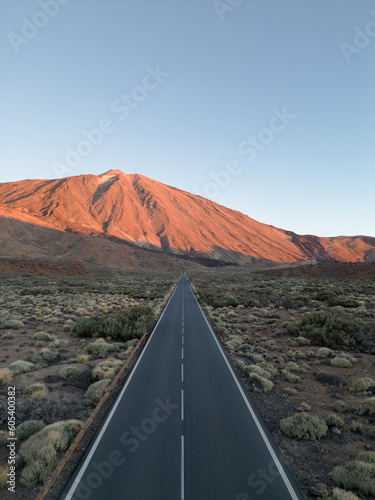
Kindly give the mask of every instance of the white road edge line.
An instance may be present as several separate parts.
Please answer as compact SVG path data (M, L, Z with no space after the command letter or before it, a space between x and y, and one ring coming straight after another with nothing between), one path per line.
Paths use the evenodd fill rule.
M182 434L181 439L181 475L180 480L181 496L181 500L184 500L185 496L184 489L185 489L184 482L184 466L185 468L184 461L184 437Z
M222 355L239 390L250 413L264 441L271 456L274 461L285 484L293 500L300 500L289 480L275 452L258 419L245 394L237 378L234 373L232 368L227 358L224 353L222 348L213 330L196 297L191 287L189 281L188 284L193 295L209 328L214 339Z
M114 405L92 447L75 480L74 481L65 498L65 500L71 500L80 481L94 453L114 414L120 401L122 398L138 366L143 356L153 337L156 330L176 291L179 285L181 277L175 288L156 325L147 343L142 352L129 376Z

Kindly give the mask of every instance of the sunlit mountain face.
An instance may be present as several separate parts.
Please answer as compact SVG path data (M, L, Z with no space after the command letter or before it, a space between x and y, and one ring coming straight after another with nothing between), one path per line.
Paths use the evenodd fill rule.
M118 170L110 170L102 175L84 175L53 180L29 180L0 184L0 252L2 256L43 257L47 256L66 257L106 264L113 258L119 266L122 261L128 265L140 266L143 258L136 249L142 249L145 256L153 252L168 259L174 257L239 264L245 264L257 262L286 263L309 260L321 262L337 261L342 262L356 262L375 261L375 238L363 236L322 238L310 235L301 236L289 231L260 223L237 211L229 209L202 197L171 187L137 174L126 174Z

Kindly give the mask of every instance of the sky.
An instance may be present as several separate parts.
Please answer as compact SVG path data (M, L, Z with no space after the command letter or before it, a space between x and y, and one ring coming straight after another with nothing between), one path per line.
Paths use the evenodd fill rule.
M375 1L369 0L130 0L0 0L0 183L35 178L48 179L86 174L100 174L112 169L141 174L161 182L208 198L220 204L244 213L261 222L302 234L315 234L320 236L361 235L375 236Z

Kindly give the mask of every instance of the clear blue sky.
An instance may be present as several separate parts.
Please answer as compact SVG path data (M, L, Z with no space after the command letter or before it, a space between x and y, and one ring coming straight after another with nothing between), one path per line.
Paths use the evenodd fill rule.
M208 197L221 204L240 211L259 221L303 234L326 236L363 234L375 236L375 2L371 0L137 0L0 0L1 50L0 182L32 178L50 178L87 173L99 174L113 168L129 173L139 173L173 186ZM68 158L68 147L82 152L78 158ZM211 176L227 169L229 165L235 169L215 180ZM106 131L90 135L90 131L99 127ZM84 131L96 145L89 143Z

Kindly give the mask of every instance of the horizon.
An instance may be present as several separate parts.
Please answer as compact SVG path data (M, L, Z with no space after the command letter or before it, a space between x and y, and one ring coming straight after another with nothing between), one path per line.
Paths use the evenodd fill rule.
M375 9L372 1L334 0L330 3L287 0L236 2L236 7L227 1L186 2L160 1L156 7L151 0L131 0L124 5L112 0L91 0L89 10L83 2L62 1L20 0L16 3L1 2L1 55L5 69L0 85L2 116L0 122L0 183L29 179L52 179L86 174L98 175L109 168L132 171L238 211L260 222L300 234L324 237L359 235L375 237L373 146L375 119L373 94Z

